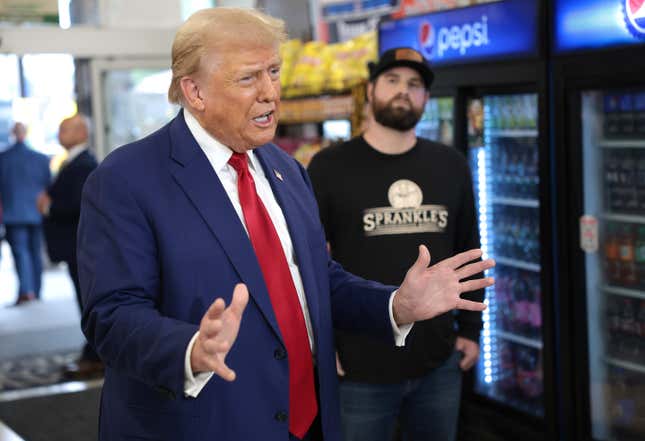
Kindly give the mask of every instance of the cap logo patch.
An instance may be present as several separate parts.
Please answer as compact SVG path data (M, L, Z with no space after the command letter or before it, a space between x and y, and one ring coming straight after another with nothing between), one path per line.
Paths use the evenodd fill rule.
M395 50L395 60L405 60L423 63L423 58L421 54L414 50L405 48Z

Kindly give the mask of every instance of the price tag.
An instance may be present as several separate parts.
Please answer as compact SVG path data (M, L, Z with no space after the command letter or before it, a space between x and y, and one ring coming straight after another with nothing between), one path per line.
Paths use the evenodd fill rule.
M588 215L584 215L580 217L580 246L583 251L587 253L594 253L598 251L598 222L595 216Z

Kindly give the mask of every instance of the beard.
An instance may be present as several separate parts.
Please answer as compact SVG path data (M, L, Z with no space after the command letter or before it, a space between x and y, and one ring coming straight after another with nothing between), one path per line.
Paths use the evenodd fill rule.
M380 124L386 127L399 131L404 132L414 128L421 118L424 111L424 107L415 108L412 102L406 97L402 95L397 95L387 102L379 101L372 93L372 108L374 119ZM403 108L395 105L396 100L405 100L409 104L409 108Z

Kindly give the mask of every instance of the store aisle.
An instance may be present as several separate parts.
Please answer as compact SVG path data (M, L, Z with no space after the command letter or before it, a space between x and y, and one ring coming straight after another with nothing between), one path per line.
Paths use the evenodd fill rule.
M73 290L73 286L64 266L55 266L46 269L43 275L42 300L18 306L13 306L16 298L17 283L10 251L7 242L2 242L0 248L2 257L0 261L0 360L12 359L28 355L80 348L83 343L83 338L80 328L80 317Z

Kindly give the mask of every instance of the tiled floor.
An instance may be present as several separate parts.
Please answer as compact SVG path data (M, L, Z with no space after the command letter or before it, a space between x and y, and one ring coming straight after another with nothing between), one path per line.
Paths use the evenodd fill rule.
M83 338L80 328L80 317L73 290L73 286L64 266L57 266L46 269L43 275L42 300L14 307L17 290L17 281L9 248L6 242L2 242L0 250L2 254L0 262L0 360L14 358L25 355L78 347L82 346Z
M19 306L14 306L17 290L17 280L9 247L6 242L0 242L0 360L9 359L35 354L73 348L81 348L84 341L80 328L80 317L73 290L73 286L64 265L48 267L44 272L41 300ZM90 387L100 387L101 381L90 383L69 383L23 390L0 393L0 401L8 401L41 395L67 392L70 387L80 390ZM21 441L21 439L0 420L0 441Z

